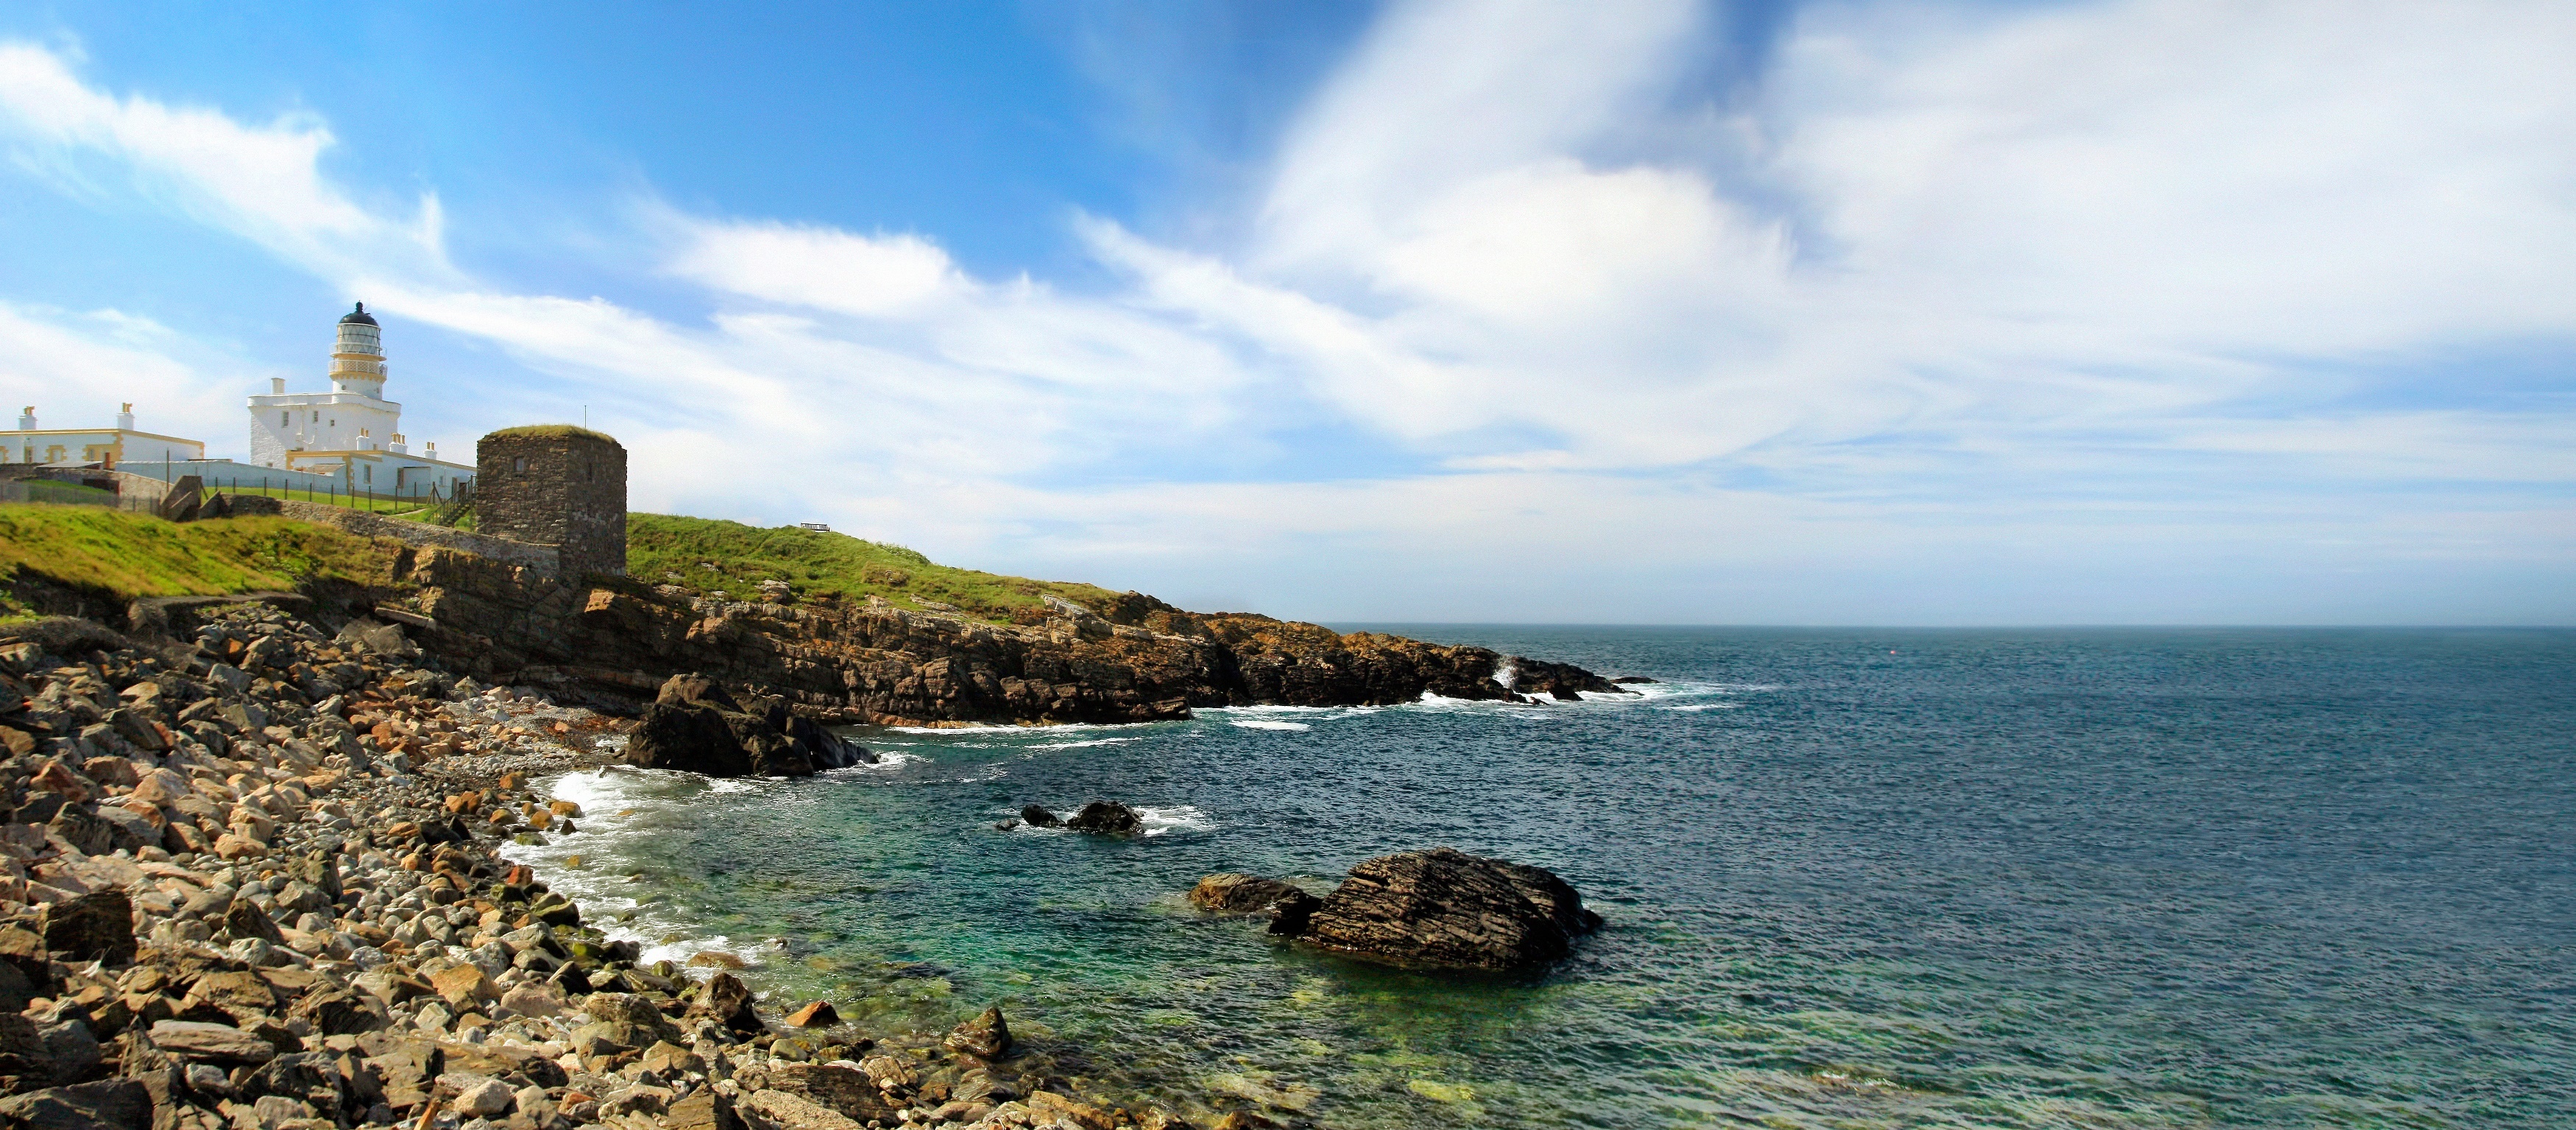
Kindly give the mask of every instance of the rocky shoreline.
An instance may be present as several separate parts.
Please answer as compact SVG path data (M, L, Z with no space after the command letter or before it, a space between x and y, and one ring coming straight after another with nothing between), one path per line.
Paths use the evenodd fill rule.
M431 546L394 555L390 574L363 590L319 595L348 609L401 620L451 670L619 713L638 711L675 674L697 673L742 693L781 698L797 713L828 722L905 726L1146 722L1189 718L1194 708L1264 704L1306 706L1385 705L1438 697L1528 703L1630 691L1577 666L1378 633L1352 633L1253 614L1196 614L1132 592L1093 608L1051 597L1028 623L992 623L961 612L905 608L877 598L859 603L802 593L787 581L766 584L755 601L630 578L589 577L572 584L465 552Z
M632 724L435 670L398 628L359 619L332 636L267 604L240 601L194 610L191 641L149 646L85 621L58 619L0 628L0 802L0 1080L0 1125L58 1130L289 1130L398 1125L417 1130L559 1130L587 1124L720 1130L856 1130L861 1127L1189 1126L1168 1109L1120 1106L1077 1085L1080 1051L1016 1041L998 1008L945 1032L859 1032L817 1000L782 1016L764 1008L717 954L695 969L637 963L637 950L584 923L580 907L499 854L514 839L574 834L586 813L530 790L531 775L619 761ZM1193 1110L1202 1127L1278 1126L1260 1113Z

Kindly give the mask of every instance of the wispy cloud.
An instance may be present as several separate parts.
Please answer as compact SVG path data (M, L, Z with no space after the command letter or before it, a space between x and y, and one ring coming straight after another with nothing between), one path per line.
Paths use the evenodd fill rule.
M0 137L17 143L26 165L94 155L123 163L144 191L201 220L256 242L287 260L335 279L449 276L441 248L442 213L435 195L423 195L408 221L387 217L356 203L321 175L316 159L335 139L316 115L289 116L265 125L246 125L215 109L173 106L142 96L117 97L84 84L60 55L32 44L0 42Z

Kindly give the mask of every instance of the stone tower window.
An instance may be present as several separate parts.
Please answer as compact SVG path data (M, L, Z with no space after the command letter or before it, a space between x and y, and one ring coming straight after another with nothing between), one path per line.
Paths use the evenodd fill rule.
M527 460L523 457L513 458L513 472L523 472L527 470Z

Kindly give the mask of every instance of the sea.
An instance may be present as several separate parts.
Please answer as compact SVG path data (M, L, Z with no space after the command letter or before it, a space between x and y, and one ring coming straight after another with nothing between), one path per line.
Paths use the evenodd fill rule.
M726 950L774 1003L825 997L861 1024L935 1031L994 1004L1032 1046L1059 1050L1089 1086L1205 1116L1237 1105L1314 1127L2570 1127L2576 1111L2576 630L1921 630L1349 625L1575 663L1608 675L1652 677L1637 693L1531 706L1435 699L1367 709L1202 709L1193 720L1142 726L850 730L886 761L797 781L714 781L637 769L582 771L551 783L589 811L576 834L513 852L654 959ZM1438 845L1551 868L1607 920L1558 967L1510 979L1411 973L1308 952L1266 937L1259 922L1198 915L1183 894L1212 871L1294 877L1322 891L1363 858ZM1093 799L1120 799L1146 814L1148 834L1122 840L998 824L1033 802L1063 813Z

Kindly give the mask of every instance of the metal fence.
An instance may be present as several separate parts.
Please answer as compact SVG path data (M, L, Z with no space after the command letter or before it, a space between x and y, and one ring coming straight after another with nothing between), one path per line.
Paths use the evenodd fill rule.
M432 513L422 519L440 525L453 525L471 510L474 495L471 481L458 482L446 489L433 482L397 493L351 488L337 481L308 476L255 475L203 476L204 487L209 492L293 499L375 512L394 512L426 508Z

